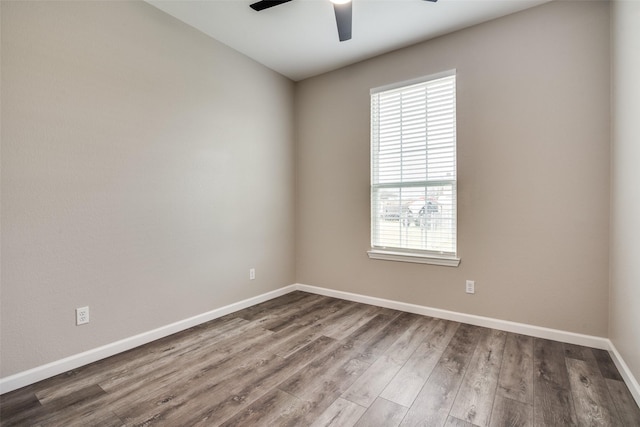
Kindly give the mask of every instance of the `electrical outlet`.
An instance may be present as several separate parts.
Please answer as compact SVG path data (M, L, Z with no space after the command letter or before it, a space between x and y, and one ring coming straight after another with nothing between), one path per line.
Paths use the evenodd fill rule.
M251 268L249 271L249 279L251 280L255 280L255 268Z
M76 325L80 325L89 323L89 307L87 306L85 307L77 308L76 311Z
M466 280L466 293L473 294L475 293L475 282L472 280Z

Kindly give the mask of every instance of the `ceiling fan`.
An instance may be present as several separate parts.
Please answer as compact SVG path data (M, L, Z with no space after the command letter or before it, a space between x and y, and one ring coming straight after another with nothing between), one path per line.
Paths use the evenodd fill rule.
M336 20L339 38L341 42L352 38L352 5L351 0L330 0L333 4ZM292 1L293 0L261 0L249 5L254 11L259 11ZM427 0L425 1L437 2L437 0Z

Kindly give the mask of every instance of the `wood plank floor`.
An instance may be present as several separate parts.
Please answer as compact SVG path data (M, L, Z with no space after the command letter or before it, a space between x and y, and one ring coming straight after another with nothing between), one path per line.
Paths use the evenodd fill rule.
M301 292L294 292L132 350L0 396L0 426L416 426L640 426L640 411L606 351L571 345Z

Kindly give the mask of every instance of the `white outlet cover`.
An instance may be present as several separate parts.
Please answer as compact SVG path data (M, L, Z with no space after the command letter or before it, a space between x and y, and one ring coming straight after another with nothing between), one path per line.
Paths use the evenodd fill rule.
M475 293L475 282L472 280L467 280L466 283L466 293L470 293L471 294Z
M81 307L76 309L76 325L80 325L89 323L89 307L87 306L85 307Z

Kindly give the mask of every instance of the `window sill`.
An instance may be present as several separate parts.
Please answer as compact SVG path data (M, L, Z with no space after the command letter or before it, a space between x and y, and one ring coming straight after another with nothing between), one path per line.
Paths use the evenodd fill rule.
M372 249L367 252L370 259L375 259L391 261L406 262L427 264L454 267L458 267L460 263L460 258L442 255L442 256L413 253L398 252L376 249Z

